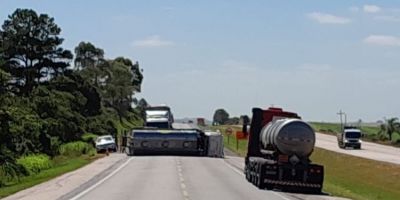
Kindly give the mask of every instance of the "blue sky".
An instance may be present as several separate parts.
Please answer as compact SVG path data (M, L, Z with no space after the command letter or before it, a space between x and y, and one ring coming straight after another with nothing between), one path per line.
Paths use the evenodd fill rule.
M65 39L63 46L71 50L81 41L88 41L105 50L107 57L125 56L138 61L144 70L143 92L136 96L145 98L152 104L164 103L171 106L176 117L193 117L202 116L211 119L215 109L223 107L232 115L250 114L252 107L267 107L272 104L299 113L305 120L328 121L338 121L337 111L344 110L350 120L376 121L385 117L400 116L400 55L400 2L396 1L254 1L223 0L209 1L98 1L0 0L0 20L2 21L17 8L31 8L40 13L46 13L55 18L56 23L62 28L62 35Z

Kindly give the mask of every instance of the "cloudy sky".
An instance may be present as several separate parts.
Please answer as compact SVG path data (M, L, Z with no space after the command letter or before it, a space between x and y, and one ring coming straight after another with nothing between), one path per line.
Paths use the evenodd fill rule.
M108 58L112 58L122 55L138 61L144 70L143 92L137 96L146 98L151 104L167 104L171 106L176 117L193 117L202 116L211 119L215 108L225 108L231 115L250 114L252 107L280 106L285 109L297 112L306 120L325 121L338 121L337 112L341 109L346 112L350 120L375 121L384 117L400 116L400 1L352 1L348 0L336 1L266 1L262 0L246 1L233 0L175 1L127 1L118 0L108 1L84 1L78 0L62 1L40 0L0 0L0 20L2 21L17 8L31 8L41 13L47 13L55 18L56 22L62 29L62 35L65 39L64 47L72 50L81 41L88 41L104 49Z

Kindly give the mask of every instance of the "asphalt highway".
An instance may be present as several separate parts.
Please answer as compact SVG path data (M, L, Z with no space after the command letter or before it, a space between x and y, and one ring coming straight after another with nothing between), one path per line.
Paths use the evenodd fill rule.
M362 146L360 150L346 149L342 149L338 147L338 145L336 136L329 135L318 133L316 135L316 146L322 148L340 153L351 155L364 158L396 164L400 164L400 148L393 147L369 142L362 142Z
M311 195L291 194L276 191L260 190L246 181L242 173L238 167L224 159L201 157L158 156L139 156L130 158L125 166L119 170L112 176L95 187L88 191L84 191L79 197L73 199L92 200L108 199L129 200L133 199L144 200L152 200L156 199L171 200L205 200L218 199L241 200L245 199L260 200L281 200L304 199L326 199L331 197ZM241 163L240 159L227 158L235 162ZM303 195L303 199L298 197Z

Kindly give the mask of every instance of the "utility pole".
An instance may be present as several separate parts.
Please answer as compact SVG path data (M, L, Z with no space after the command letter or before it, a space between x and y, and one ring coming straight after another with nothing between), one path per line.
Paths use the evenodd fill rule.
M343 122L342 117L344 114L345 118L345 123L347 121L347 117L345 113L341 110L337 113L340 117L341 126L342 132L343 130Z

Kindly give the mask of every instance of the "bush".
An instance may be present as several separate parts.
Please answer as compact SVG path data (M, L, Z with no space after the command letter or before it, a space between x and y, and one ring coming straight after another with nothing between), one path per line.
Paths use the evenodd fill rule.
M85 142L89 143L90 144L94 144L96 139L98 136L98 135L90 133L86 133L82 135L81 139Z
M51 168L52 164L50 159L47 155L43 154L34 154L32 155L24 156L18 159L17 160L17 164L18 164L22 165L28 175L36 174L43 170Z
M68 156L79 156L83 154L88 154L91 150L95 148L91 145L85 142L79 141L75 141L77 142L72 142L61 145L59 151L61 155Z

